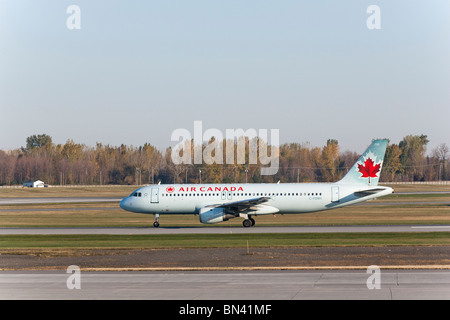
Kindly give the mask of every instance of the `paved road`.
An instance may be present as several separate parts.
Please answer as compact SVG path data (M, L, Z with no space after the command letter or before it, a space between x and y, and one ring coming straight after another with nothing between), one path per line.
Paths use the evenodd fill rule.
M413 226L409 225L391 226L384 226L377 225L373 226L313 226L299 227L295 226L275 227L255 227L251 228L235 227L165 227L155 228L151 227L95 228L0 228L0 235L23 234L98 234L121 235L156 234L228 234L232 233L236 234L265 233L334 233L338 232L347 233L391 232L433 232L450 231L450 225L431 225L427 226L423 225Z
M82 270L78 275L62 271L0 272L0 299L41 299L45 300L60 299L128 299L187 300L266 300L267 304L274 300L329 299L395 300L404 299L450 299L450 271L432 270L400 271L384 270L375 271L362 270L348 271L281 271L217 272L86 272ZM68 289L67 281L72 288L79 283L80 289ZM374 289L369 289L367 282Z

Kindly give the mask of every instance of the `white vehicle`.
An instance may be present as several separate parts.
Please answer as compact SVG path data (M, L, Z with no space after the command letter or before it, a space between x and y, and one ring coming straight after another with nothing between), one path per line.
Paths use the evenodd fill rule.
M388 141L384 140L374 140L369 147L341 180L334 183L288 183L266 184L185 184L153 185L140 188L134 191L130 196L123 199L119 204L122 209L133 212L155 215L154 227L159 227L159 218L161 214L198 214L201 223L210 224L226 221L233 218L240 217L244 218L243 227L250 227L255 225L254 216L279 213L284 214L296 214L327 210L355 204L371 199L391 194L394 190L389 187L378 186L378 182Z

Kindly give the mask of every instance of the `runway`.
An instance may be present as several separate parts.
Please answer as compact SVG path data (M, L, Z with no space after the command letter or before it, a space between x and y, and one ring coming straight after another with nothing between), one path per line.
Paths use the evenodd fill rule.
M102 299L153 300L189 300L193 305L195 300L222 300L228 303L243 303L248 304L248 300L264 300L268 304L276 300L319 300L334 299L345 300L349 299L364 300L445 299L450 299L450 271L428 270L402 271L375 269L348 271L269 271L209 272L89 272L82 269L78 274L64 271L0 272L0 299L18 299L61 300L65 299L78 300Z
M25 198L23 197L21 198L0 198L0 205L38 204L63 203L81 203L104 202L115 202L118 204L124 197L29 197ZM450 191L435 191L433 192L404 192L394 193L397 195L419 195L440 194L445 195L450 194ZM363 202L355 205L389 205L406 204L405 202L391 201L384 201L379 203L375 203L372 201L367 202ZM425 204L429 203L440 204L449 204L450 206L450 201L409 201L408 204Z
M236 227L163 227L156 228L152 227L129 227L117 228L113 227L103 228L0 228L0 235L80 235L99 234L116 235L175 234L239 234L272 233L362 233L385 232L441 232L450 231L450 225L387 225L385 226L381 225L365 226L354 225L350 226L294 226L272 227L254 227L250 228Z
M61 203L81 203L104 202L115 202L119 203L123 198L111 197L31 197L29 198L0 198L0 205L10 205L33 204L40 204Z

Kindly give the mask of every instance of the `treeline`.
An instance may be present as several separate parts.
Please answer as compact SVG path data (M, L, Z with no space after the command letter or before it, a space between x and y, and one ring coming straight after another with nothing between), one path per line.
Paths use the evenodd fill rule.
M353 151L341 151L337 140L329 139L324 147L314 147L307 143L288 143L279 146L279 169L276 175L260 175L260 164L248 164L248 156L245 164L210 164L174 165L171 156L171 147L162 152L150 144L137 147L123 145L113 146L97 143L94 148L69 140L64 144L54 144L50 136L44 134L31 136L26 139L26 146L12 151L0 151L0 185L16 185L31 180L41 180L50 185L98 185L117 184L134 185L158 183L218 183L299 182L329 182L339 180L360 156ZM450 174L447 165L449 150L446 144L442 144L432 151L430 155L426 155L426 147L429 141L426 135L409 135L397 144L391 142L388 146L380 180L385 182L406 181L427 181L450 180ZM247 154L249 145L247 140L246 147Z

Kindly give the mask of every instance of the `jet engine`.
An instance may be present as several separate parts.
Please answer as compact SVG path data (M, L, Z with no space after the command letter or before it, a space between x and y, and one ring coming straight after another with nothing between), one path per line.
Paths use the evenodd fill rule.
M199 211L199 218L201 223L210 224L222 222L236 217L235 215L225 212L227 211L223 208L201 208Z

